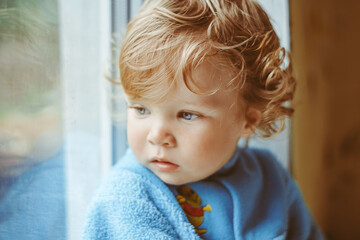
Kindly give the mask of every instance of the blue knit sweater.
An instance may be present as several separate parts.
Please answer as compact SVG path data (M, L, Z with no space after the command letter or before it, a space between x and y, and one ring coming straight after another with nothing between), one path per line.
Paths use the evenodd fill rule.
M94 198L89 210L83 236L83 239L220 239L323 239L320 231L315 224L303 201L297 186L289 175L270 153L264 150L250 149L244 150L238 148L233 157L225 166L212 176L202 181L182 186L169 186L164 183L155 175L139 163L130 150L126 154L112 170L101 186Z

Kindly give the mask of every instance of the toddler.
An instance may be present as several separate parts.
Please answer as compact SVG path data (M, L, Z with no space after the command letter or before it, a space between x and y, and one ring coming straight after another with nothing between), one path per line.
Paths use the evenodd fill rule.
M259 4L251 0L150 0L145 2L139 14L130 22L121 48L120 59L121 84L128 104L128 136L129 150L112 170L95 196L88 215L83 237L87 239L266 239L324 239L304 203L295 182L271 154L266 150L237 147L239 139L248 137L255 133L267 138L281 130L278 121L283 122L285 117L291 116L293 109L283 104L292 99L295 88L295 80L291 75L290 64L285 64L286 51L281 47L268 17Z

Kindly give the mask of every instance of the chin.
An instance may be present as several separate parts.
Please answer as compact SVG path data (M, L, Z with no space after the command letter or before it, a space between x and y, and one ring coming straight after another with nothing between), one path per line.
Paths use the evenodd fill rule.
M157 176L163 181L163 182L170 185L174 185L177 186L186 184L191 182L192 181L187 181L184 179L179 179L172 177Z

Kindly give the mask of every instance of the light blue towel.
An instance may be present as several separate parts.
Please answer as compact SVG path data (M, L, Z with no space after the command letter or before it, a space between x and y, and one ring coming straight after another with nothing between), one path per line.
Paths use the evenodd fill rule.
M185 239L201 239L195 232L194 227L190 224L173 194L164 183L147 169L140 165L129 151L126 155L111 172L95 196L87 218L86 226L83 235L83 239Z

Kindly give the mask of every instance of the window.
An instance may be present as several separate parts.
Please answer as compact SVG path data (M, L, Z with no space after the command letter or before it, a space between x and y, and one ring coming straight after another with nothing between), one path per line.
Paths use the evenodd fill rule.
M290 40L289 19L289 15L288 0L257 0L260 4L268 14L275 30L278 35L280 39L280 43L288 52L290 49ZM257 138L256 137L250 141L250 146L266 148L270 150L275 154L278 159L286 168L290 169L291 165L290 158L290 126L291 122L287 118L285 130L275 137L266 140Z
M110 1L101 1L33 0L0 0L0 99L0 239L80 239L81 229L85 216L86 208L99 181L112 165L111 124L107 96L109 86L104 76L105 63L109 60L111 31L111 11Z

